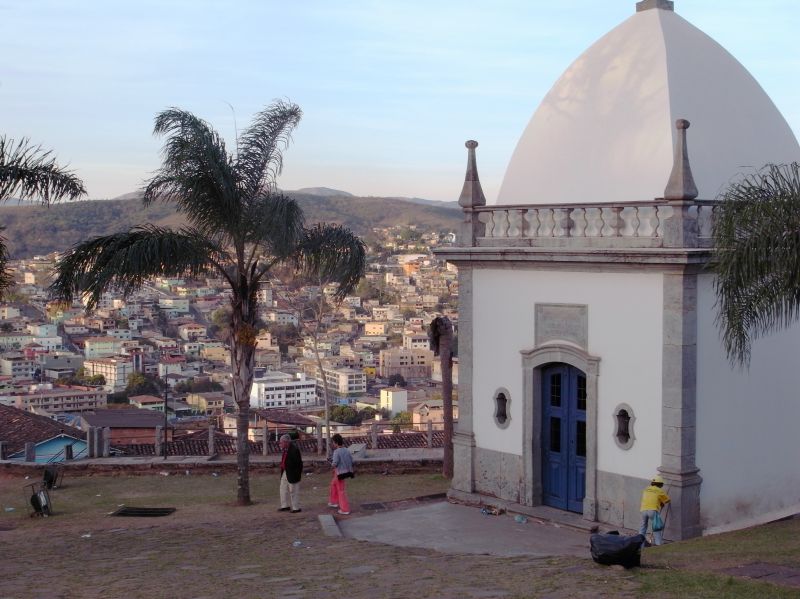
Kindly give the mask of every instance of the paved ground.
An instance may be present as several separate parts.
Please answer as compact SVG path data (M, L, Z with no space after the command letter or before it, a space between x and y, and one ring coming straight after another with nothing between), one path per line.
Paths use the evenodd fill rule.
M440 501L405 509L381 511L373 515L356 517L343 517L338 520L340 530L345 537L403 547L413 547L431 549L446 553L459 553L510 557L519 556L542 557L562 556L589 557L589 538L587 533L534 518L506 514L496 515L485 515L479 508Z

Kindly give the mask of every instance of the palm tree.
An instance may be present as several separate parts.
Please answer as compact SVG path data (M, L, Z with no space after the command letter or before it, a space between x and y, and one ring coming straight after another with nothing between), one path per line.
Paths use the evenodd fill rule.
M787 327L800 317L800 164L795 162L789 165L770 165L732 185L721 196L722 201L715 211L713 234L716 251L716 260L713 267L716 274L717 322L721 330L724 347L732 364L744 367L749 366L752 340Z
M117 289L129 294L153 276L194 276L216 272L229 286L231 312L229 322L233 396L237 407L237 504L250 505L248 426L258 320L257 290L275 265L289 264L307 273L317 269L332 273L338 285L337 293L344 297L358 282L364 271L363 243L345 229L323 226L306 229L299 205L276 190L275 179L282 169L282 153L302 115L299 106L278 100L257 114L250 126L238 137L236 153L229 154L221 137L207 123L184 110L170 108L157 115L153 134L166 136L162 165L145 187L143 201L146 206L158 200L174 203L189 223L176 230L145 224L121 233L98 237L74 246L57 267L57 276L50 289L58 299L70 300L83 292L91 310L106 290Z
M436 317L429 326L429 338L431 347L440 358L443 385L442 389L444 433L443 474L444 478L453 479L454 470L453 447L452 441L453 437L453 406L452 397L453 393L452 356L453 328L448 317Z
M45 205L64 198L76 199L86 194L83 184L78 177L57 165L51 151L45 151L39 146L31 145L27 138L17 141L0 135L0 202L4 202L16 196L20 199L33 198ZM0 234L0 298L13 283L13 278L6 268L8 259L7 248L4 237Z

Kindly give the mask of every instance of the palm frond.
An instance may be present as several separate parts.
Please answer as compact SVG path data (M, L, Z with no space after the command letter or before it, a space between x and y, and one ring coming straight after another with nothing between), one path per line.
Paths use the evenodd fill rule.
M145 224L129 231L95 238L75 245L59 262L56 268L56 277L50 288L51 295L57 300L70 301L83 294L88 296L87 310L94 308L104 292L115 288L127 295L142 286L145 281L155 276L195 276L219 269L219 265L229 258L222 247L196 229L186 228L177 231Z
M282 152L289 144L292 132L299 123L303 113L298 105L280 100L277 100L256 115L252 124L239 136L239 147L236 168L245 195L252 197L264 191L270 192L275 190L276 177L281 173L283 164Z
M295 263L299 272L305 276L312 277L322 284L337 283L336 299L342 299L354 289L363 275L366 267L366 254L364 242L343 226L331 224L319 224L306 230L295 259Z
M73 173L58 166L52 152L43 150L40 146L31 145L28 139L24 138L17 142L0 135L0 201L4 201L15 195L25 198L30 197L45 204L65 198L73 200L87 194L82 181Z
M715 291L717 298L717 322L728 357L733 364L744 367L749 365L753 340L787 327L800 318L800 165L793 163L789 165L769 165L728 188L722 196L722 201L715 212L713 233L716 250L715 275Z
M143 200L146 206L159 199L177 204L179 211L184 213L191 224L209 235L223 228L227 232L235 231L241 215L241 203L237 188L237 176L223 139L204 121L181 109L171 108L158 114L155 121L154 134L167 136L162 151L162 165L149 181L145 189Z
M260 193L253 201L248 203L243 225L247 227L245 238L247 242L256 245L264 254L276 257L280 260L285 259L299 246L304 234L304 220L303 211L296 201L278 192L274 193Z

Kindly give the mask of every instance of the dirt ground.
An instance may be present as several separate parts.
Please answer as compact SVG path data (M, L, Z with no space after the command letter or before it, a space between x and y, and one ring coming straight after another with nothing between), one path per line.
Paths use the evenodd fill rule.
M327 476L307 477L303 482L301 514L277 512L278 478L272 474L254 477L252 485L255 506L234 507L235 483L234 476L155 476L147 477L85 477L66 480L64 487L53 492L54 517L29 519L22 487L28 480L0 479L0 598L198 598L237 597L446 598L473 599L538 597L578 599L603 597L620 598L637 597L641 584L630 571L598 566L588 559L541 559L442 554L430 550L402 548L324 536L317 515L330 512L327 504ZM365 475L350 482L351 503L395 500L445 491L448 483L434 474L393 476ZM161 518L123 518L107 516L121 504L152 507L178 507L174 514ZM351 519L367 512L355 507Z

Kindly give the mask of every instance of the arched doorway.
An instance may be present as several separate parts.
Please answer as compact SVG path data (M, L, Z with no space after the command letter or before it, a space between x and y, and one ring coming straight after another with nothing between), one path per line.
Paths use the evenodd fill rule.
M557 507L582 513L585 519L595 521L597 516L597 412L599 359L571 343L551 342L522 352L524 405L523 410L523 442L527 450L523 452L523 466L525 474L524 503L528 505L554 504L550 482L545 483L546 453L552 435L549 426L558 427L559 453L567 453L565 476L573 476L571 505L562 503ZM545 405L552 402L550 376L559 372L563 405L564 384L574 403L575 415L561 413L559 424L551 424L548 416L559 416L559 411ZM569 461L569 453L564 451L565 444L569 450L569 435L563 436L571 429L575 445L572 466ZM567 477L566 489L561 495L569 497L570 483ZM548 477L563 474L551 472ZM579 499L582 495L582 508Z
M541 372L542 396L542 502L552 507L582 513L585 491L587 443L586 426L586 374L574 367L564 363L547 365Z

